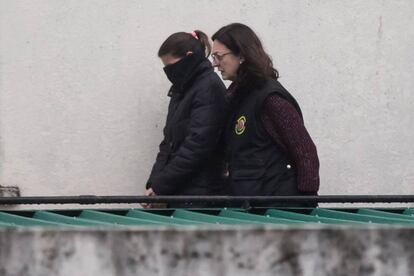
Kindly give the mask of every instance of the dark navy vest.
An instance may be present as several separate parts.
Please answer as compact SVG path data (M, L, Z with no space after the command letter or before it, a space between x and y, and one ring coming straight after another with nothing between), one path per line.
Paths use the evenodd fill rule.
M226 152L230 186L232 195L244 195L248 196L261 195L293 195L298 194L294 164L291 163L286 153L281 150L266 131L261 120L262 109L265 99L272 94L276 94L291 103L302 117L302 115L299 105L290 93L276 80L267 80L261 88L237 95L237 90L230 113L225 138L227 151Z

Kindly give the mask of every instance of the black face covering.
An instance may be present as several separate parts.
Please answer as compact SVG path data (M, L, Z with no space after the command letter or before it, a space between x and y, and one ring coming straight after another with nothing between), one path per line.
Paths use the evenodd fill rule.
M195 67L205 58L203 54L198 52L194 52L194 53L187 56L183 58L176 63L165 66L163 69L167 77L171 82L176 89L182 90L184 86L191 78L194 72Z

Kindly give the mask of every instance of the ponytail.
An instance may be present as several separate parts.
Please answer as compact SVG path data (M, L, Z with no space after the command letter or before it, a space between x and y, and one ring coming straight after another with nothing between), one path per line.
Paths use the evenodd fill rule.
M208 57L211 53L211 45L208 37L205 33L200 30L195 30L194 33L196 34L199 41L205 53L205 56Z

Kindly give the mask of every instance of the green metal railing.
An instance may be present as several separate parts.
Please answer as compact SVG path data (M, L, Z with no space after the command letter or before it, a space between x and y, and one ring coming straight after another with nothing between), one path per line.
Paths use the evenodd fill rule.
M356 209L320 208L258 208L246 210L242 209L221 208L211 209L136 209L104 209L64 210L0 211L0 228L41 226L42 227L111 227L134 226L168 226L185 227L189 225L291 225L318 224L333 224L337 225L346 224L364 225L375 224L414 226L414 208L364 208Z

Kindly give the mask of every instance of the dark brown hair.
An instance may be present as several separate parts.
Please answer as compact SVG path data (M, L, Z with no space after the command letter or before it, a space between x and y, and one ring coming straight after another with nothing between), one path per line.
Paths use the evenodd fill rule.
M220 28L212 37L212 41L217 40L224 45L236 55L241 57L244 60L238 69L236 83L241 86L246 86L250 84L252 85L258 82L272 78L276 80L279 76L278 71L273 66L271 58L264 50L261 41L252 29L245 25L240 23L233 23Z
M210 56L211 51L211 47L208 36L203 32L199 30L195 30L196 37L191 33L182 32L178 32L171 35L164 41L160 48L158 52L158 56L161 57L169 54L175 57L185 57L188 51L197 52L197 51L204 52L206 57Z

